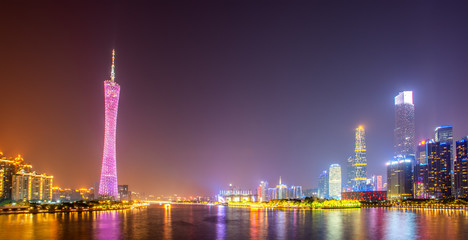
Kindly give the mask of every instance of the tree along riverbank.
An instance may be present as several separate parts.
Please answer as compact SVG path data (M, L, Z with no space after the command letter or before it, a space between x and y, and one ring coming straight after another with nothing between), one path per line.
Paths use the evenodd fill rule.
M16 214L39 213L49 213L72 212L102 211L115 210L121 210L139 208L146 207L148 204L144 202L130 201L78 201L76 202L50 203L43 203L23 202L11 203L0 207L0 214Z

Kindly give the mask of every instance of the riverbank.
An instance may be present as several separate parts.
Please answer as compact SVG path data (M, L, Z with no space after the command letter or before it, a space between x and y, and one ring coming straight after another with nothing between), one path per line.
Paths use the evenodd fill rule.
M41 204L25 202L14 203L3 206L0 207L0 214L26 214L49 213L59 213L82 212L105 211L122 210L126 210L138 208L143 208L148 206L148 203L143 202L113 201L80 201L76 202L52 203L45 203Z
M232 203L233 202L228 203L228 206L239 207L249 207L255 209L261 208L284 209L302 209L306 210L311 209L339 209L360 208L362 204L358 201L354 200L313 200L309 199L299 200L286 200L272 200L268 202L262 202L260 203L256 202Z

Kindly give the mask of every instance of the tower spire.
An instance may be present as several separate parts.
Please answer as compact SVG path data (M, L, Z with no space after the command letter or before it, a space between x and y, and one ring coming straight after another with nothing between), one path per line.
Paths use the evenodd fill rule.
M111 76L111 81L114 82L115 76L115 63L114 65L115 57L115 49L113 49L112 54L112 61Z
M280 175L279 181L279 185L281 185L281 177Z

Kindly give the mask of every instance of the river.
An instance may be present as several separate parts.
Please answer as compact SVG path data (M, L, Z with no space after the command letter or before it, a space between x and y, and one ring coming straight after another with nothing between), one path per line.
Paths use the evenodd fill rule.
M241 208L222 206L180 206L174 205L170 210L158 205L150 205L149 207L140 209L102 212L21 214L0 215L0 239L184 239L445 239L468 239L468 213L463 210L425 210L421 209L413 210L378 208L371 208L336 210L252 210L248 208Z

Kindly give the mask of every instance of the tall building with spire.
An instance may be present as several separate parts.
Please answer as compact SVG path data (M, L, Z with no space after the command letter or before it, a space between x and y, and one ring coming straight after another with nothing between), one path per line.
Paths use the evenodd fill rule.
M103 156L99 189L99 197L102 199L111 199L118 200L118 189L116 163L116 128L120 88L119 84L115 82L115 50L112 51L112 56L111 79L104 81L105 111L105 128L104 139Z
M353 161L353 171L354 177L352 181L352 191L362 191L366 190L367 172L367 160L366 147L365 134L365 130L363 126L359 126L356 130L355 135L355 155Z
M415 155L415 119L413 99L413 95L412 91L403 91L398 94L395 98L395 118L394 141L394 148L395 156L401 155L406 156Z

